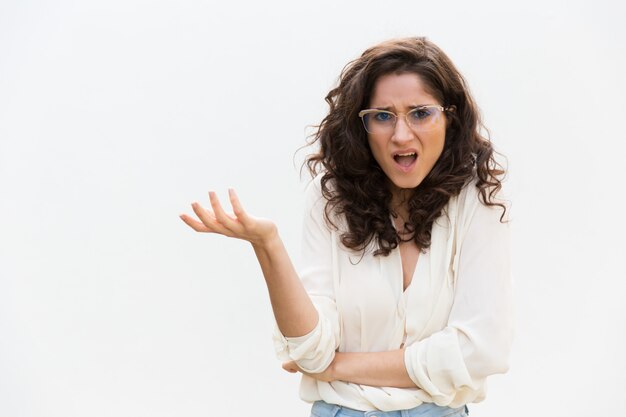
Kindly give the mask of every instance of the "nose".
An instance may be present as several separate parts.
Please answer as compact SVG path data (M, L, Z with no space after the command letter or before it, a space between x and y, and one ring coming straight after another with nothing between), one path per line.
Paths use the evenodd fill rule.
M395 142L400 143L408 142L415 139L415 133L411 127L407 123L405 117L398 117L395 125L394 132L391 139Z

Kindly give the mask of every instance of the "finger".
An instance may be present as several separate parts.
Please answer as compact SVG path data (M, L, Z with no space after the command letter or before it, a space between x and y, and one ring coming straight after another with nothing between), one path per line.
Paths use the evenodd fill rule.
M203 223L196 220L185 214L180 214L179 217L189 226L194 230L197 232L213 232L212 230L207 227Z
M282 364L282 368L287 371L291 373L295 373L298 372L296 368L295 364L292 360L291 362L286 362Z
M290 364L291 369L295 370L293 371L296 372L302 372L302 370L299 366L295 361L291 361Z
M230 230L237 229L237 222L232 218L225 213L219 201L215 192L211 191L209 195L211 203L215 216L216 220L223 226Z
M202 207L198 202L192 203L192 208L194 212L198 217L207 229L214 232L224 234L229 232L215 219L213 214L208 210Z
M207 227L211 227L212 225L217 224L214 214L209 210L205 208L197 202L193 202L191 205L194 212L198 217Z
M244 225L249 219L247 214L243 208L237 194L233 188L229 188L229 196L231 204L233 208L234 213L239 221Z

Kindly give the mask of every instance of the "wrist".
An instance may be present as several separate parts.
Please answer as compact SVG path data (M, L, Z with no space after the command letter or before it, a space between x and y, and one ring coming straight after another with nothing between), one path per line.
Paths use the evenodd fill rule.
M271 251L282 244L282 242L278 233L278 229L274 228L271 232L264 236L258 239L251 241L250 242L255 250L267 251Z
M329 376L331 380L332 381L343 380L345 380L341 378L341 367L340 363L342 359L342 353L340 352L335 352L335 355L333 360L329 366L328 369Z

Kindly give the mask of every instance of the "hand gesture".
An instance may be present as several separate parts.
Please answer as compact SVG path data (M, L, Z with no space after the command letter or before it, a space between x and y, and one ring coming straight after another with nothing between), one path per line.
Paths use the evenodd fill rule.
M226 213L223 209L214 191L209 192L209 196L212 210L206 209L196 202L191 205L194 212L200 220L199 221L185 214L181 214L180 217L185 223L197 232L216 233L226 236L248 241L254 245L262 244L274 238L277 234L277 229L275 224L268 219L258 218L248 215L244 210L234 190L229 188L229 198L233 209L233 213Z

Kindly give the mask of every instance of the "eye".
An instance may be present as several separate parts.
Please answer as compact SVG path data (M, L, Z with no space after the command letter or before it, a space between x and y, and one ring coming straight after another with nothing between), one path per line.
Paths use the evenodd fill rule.
M373 119L378 122L388 122L393 120L394 116L391 114L387 112L377 112L373 114Z
M433 112L431 109L427 108L419 108L412 110L410 113L410 117L415 120L421 121L426 119L431 116Z

